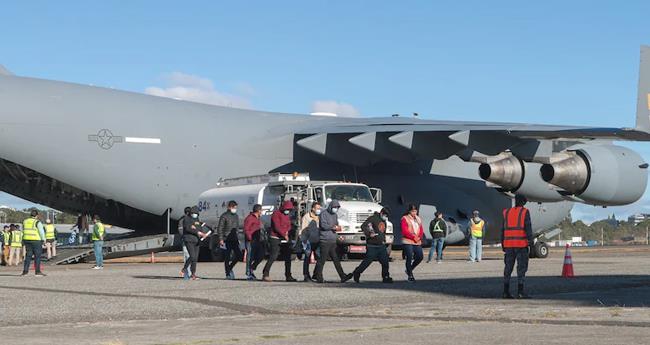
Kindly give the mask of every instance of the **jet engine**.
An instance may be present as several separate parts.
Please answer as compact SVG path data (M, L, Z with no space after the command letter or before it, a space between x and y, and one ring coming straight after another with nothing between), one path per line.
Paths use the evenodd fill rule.
M555 154L551 156L550 163L542 165L540 172L543 180L560 188L560 193L571 199L589 204L604 206L624 205L632 203L640 199L646 189L648 175L647 170L648 166L637 152L624 147L613 145L593 145L581 144L570 147L566 150Z
M529 201L540 202L554 202L566 199L561 195L551 186L540 177L539 170L542 164L525 162L515 156L509 152L505 152L492 158L489 163L484 163L479 166L479 174L481 178L494 185L504 192L522 194L526 196Z

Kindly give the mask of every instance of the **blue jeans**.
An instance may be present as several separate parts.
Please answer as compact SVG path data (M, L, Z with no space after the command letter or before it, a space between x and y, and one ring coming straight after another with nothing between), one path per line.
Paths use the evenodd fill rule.
M28 240L23 242L26 252L23 272L24 274L28 273L31 262L32 255L34 256L35 264L35 273L41 273L41 265L42 247L43 241L36 241Z
M482 238L478 238L473 236L470 236L469 247L469 260L472 261L481 261L482 257Z
M432 245L429 252L427 261L431 261L433 257L434 249L437 253L436 260L441 261L442 260L443 250L445 239L444 237L440 238L434 238L432 241Z
M410 278L413 274L413 270L420 264L423 259L423 254L422 247L419 245L403 244L403 249L406 256L406 273Z
M95 257L96 265L98 267L103 267L103 245L104 241L98 240L93 242L94 253Z

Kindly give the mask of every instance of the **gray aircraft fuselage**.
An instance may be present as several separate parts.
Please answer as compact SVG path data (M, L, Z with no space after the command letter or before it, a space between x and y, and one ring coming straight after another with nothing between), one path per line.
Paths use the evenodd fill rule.
M314 179L359 181L383 189L383 201L393 210L392 221L396 224L409 203L434 206L458 223L465 224L472 210L478 209L489 224L486 242L492 243L498 240L502 209L511 205L511 198L485 185L478 175L478 164L462 161L455 157L404 162L389 160L378 160L360 165L341 163L296 146L297 135L336 123L368 120L285 114L220 107L76 84L0 75L0 188L11 194L58 209L72 212L87 211L102 215L106 222L147 233L164 231L164 213L171 207L171 217L177 219L185 206L195 204L200 193L214 186L219 179L273 172L309 172ZM572 202L529 204L536 233L552 228L569 214ZM449 238L450 243L464 241L457 233ZM426 220L431 219L432 214L422 214Z

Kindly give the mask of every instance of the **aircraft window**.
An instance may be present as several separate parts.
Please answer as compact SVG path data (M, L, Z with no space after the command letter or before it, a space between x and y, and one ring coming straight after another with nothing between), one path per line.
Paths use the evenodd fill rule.
M326 199L335 199L341 201L353 201L374 202L371 192L367 186L357 185L329 185L325 187L325 195Z

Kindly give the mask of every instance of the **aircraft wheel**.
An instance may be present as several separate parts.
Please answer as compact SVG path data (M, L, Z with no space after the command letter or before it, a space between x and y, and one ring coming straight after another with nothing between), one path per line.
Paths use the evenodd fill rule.
M536 258L547 258L549 254L549 249L548 245L544 242L539 242L535 244L534 249L535 254L534 252Z

